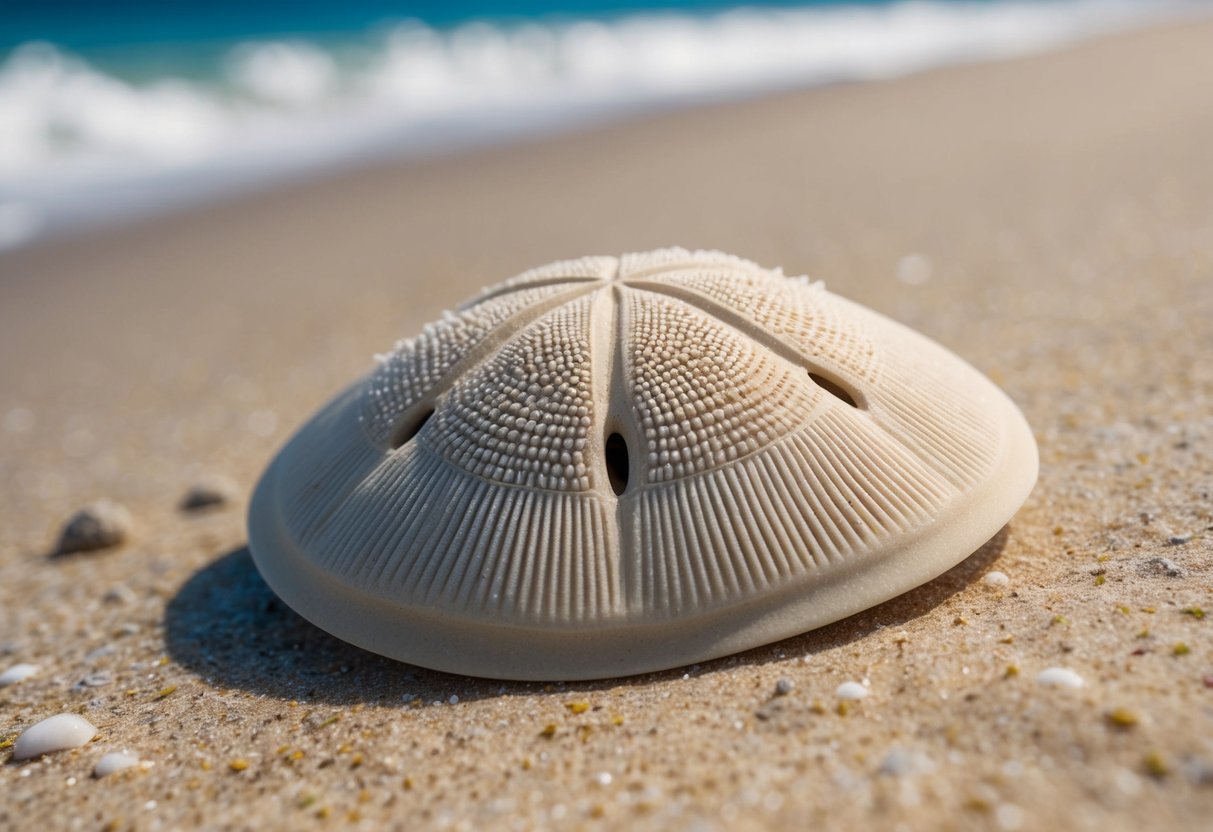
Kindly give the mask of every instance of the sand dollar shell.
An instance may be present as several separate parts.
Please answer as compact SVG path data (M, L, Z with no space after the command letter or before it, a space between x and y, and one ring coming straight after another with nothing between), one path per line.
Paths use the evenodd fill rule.
M302 615L343 639L401 660L447 671L515 679L595 678L669 668L756 646L843 618L917 586L959 562L997 532L1029 494L1037 473L1036 443L1020 413L1001 391L958 357L919 334L812 284L721 253L672 250L554 263L492 288L382 356L379 365L316 414L276 457L257 488L250 513L250 544L258 567L274 590Z

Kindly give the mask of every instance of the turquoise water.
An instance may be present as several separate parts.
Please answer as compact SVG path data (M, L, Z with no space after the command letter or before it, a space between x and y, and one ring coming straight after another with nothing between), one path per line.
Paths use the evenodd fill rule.
M0 16L0 249L61 230L113 221L366 159L446 152L586 125L635 113L835 82L880 79L945 64L1028 53L1091 35L1182 15L1211 13L1213 0L805 0L750 6L671 0L655 4L613 0L476 0L393 3L383 0L175 3L128 0L6 1Z
M674 12L695 15L715 13L741 4L706 0L664 0L655 3L638 0L479 0L404 2L388 0L352 0L343 3L330 0L296 0L292 2L240 2L236 0L166 3L161 0L54 0L39 2L8 0L0 17L0 50L31 40L45 40L76 51L86 52L151 45L221 42L254 37L288 36L327 37L363 32L375 26L415 19L441 29L474 20L508 23L536 20L608 19L643 12ZM893 0L767 0L752 6L769 8L841 5L882 5Z

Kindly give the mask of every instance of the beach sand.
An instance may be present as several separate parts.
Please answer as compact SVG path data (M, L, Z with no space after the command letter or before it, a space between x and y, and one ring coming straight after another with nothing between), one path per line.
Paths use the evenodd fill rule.
M11 252L0 258L0 664L40 664L38 675L0 691L0 741L59 711L81 712L100 729L88 747L0 768L0 829L365 828L1206 829L1213 812L1213 114L1213 24L1203 23L1117 35L1052 54L674 113L478 154L341 174L131 227ZM551 259L676 245L717 248L812 277L939 340L988 374L1022 406L1041 446L1041 479L1029 502L993 541L943 577L898 599L824 629L700 666L600 683L513 684L452 676L398 664L347 646L304 622L271 595L244 549L246 496L274 449L329 396L368 367L371 357L485 285ZM107 551L49 558L60 523L83 503L105 496L129 506L137 526L129 543ZM176 507L188 486L205 473L230 475L244 491L233 505L191 515ZM148 770L91 779L101 754L124 748L155 764ZM1086 681L1081 690L1041 685L1035 677L1048 667L1069 667ZM841 708L834 689L848 679L869 685L870 695ZM1010 576L1002 589L980 580L991 569Z

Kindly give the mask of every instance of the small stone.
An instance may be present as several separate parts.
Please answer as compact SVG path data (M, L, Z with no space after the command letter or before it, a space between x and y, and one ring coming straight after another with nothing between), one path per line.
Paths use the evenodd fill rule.
M115 653L117 649L111 644L105 644L94 649L85 655L84 659L88 662L93 662L99 659L107 657Z
M76 714L63 713L43 720L27 729L18 737L13 750L13 761L21 761L35 758L49 753L81 747L89 742L98 733L94 725Z
M1085 681L1080 675L1070 669L1058 667L1050 667L1039 673L1035 679L1041 685L1078 689L1084 687Z
M883 775L895 777L899 777L912 773L915 767L915 760L911 754L902 749L894 748L885 757L879 767L878 772Z
M862 699L869 695L869 690L865 686L858 682L852 681L848 681L839 685L835 692L836 697L842 700L847 701Z
M1185 570L1171 559L1164 557L1153 557L1139 564L1137 572L1148 576L1185 577Z
M104 603L127 605L134 603L137 599L136 593L123 583L119 583L110 587L101 598Z
M138 757L122 752L110 752L101 757L95 765L93 773L95 777L102 778L125 770L143 765Z
M785 696L791 693L795 687L793 680L787 677L782 677L777 680L775 687L775 694L778 696Z
M112 676L106 673L95 673L87 676L80 680L76 685L77 688L92 688L103 687L112 683Z
M213 475L197 480L187 491L179 504L182 511L196 511L202 509L220 507L233 501L238 493L238 488L235 482L227 477L219 475Z
M1168 540L1169 543L1176 546L1183 545L1189 542L1192 538L1192 534L1178 534L1176 535L1171 535Z
M1004 573L1000 571L991 571L983 576L983 583L990 587L1003 588L1009 585L1009 577Z
M1192 784L1201 787L1207 787L1213 785L1213 762L1197 758L1190 758L1183 765L1184 774Z
M120 544L129 537L133 523L130 513L124 506L110 500L100 500L83 508L70 518L62 530L57 550L59 554L99 550Z
M27 663L19 663L11 667L2 674L0 674L0 687L6 687L17 683L33 676L39 671L39 667L35 665Z

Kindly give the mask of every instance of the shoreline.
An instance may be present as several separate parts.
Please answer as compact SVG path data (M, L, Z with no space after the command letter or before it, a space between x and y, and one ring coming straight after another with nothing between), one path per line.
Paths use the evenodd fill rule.
M0 87L8 89L16 130L8 160L0 160L0 252L68 235L100 232L168 213L186 212L311 180L325 181L354 171L427 162L437 157L473 154L495 146L549 140L676 111L720 106L840 84L879 82L923 72L1043 54L1100 37L1208 19L1213 13L1206 0L1067 0L1046 4L1023 2L944 3L932 2L746 9L699 14L625 15L614 21L539 21L531 25L550 42L546 51L509 28L431 30L420 24L403 24L363 36L360 62L309 41L273 40L229 45L227 58L215 55L214 86L166 76L133 84L49 43L23 45L0 63ZM113 123L103 137L94 136L94 122L119 107L127 124L179 122L177 134L190 127L210 140L160 139ZM281 101L281 71L311 67L312 96ZM503 64L492 77L476 76L468 50L479 41L480 60ZM178 102L166 113L156 95L171 84ZM23 84L38 83L35 97L20 101ZM400 85L414 92L399 99L390 91ZM532 75L513 76L522 65L532 65ZM89 86L107 94L80 95ZM682 58L669 64L670 48ZM76 136L69 144L55 134Z
M1213 534L1213 116L1204 79L1213 76L1213 22L1117 34L1047 54L664 114L581 133L415 164L354 171L108 232L5 252L0 264L0 665L38 664L38 674L0 691L0 742L56 712L82 713L100 732L87 747L0 768L0 826L158 828L490 827L618 829L960 828L1203 829L1213 804ZM672 245L717 248L812 278L935 339L990 376L1023 410L1040 446L1040 481L1026 505L994 539L937 580L861 614L785 641L680 670L593 683L504 683L430 672L362 652L312 627L275 599L246 551L246 499L272 453L321 403L371 365L371 358L480 289L544 261ZM130 542L101 552L49 558L61 521L96 498L118 500L135 516ZM228 506L188 515L177 508L183 492L207 473L230 476L241 492ZM154 766L95 781L89 774L101 754L126 748ZM1046 685L1060 666L1081 676L1082 689ZM839 700L843 682L867 683L863 701ZM1000 588L981 579L995 569L1010 579Z

